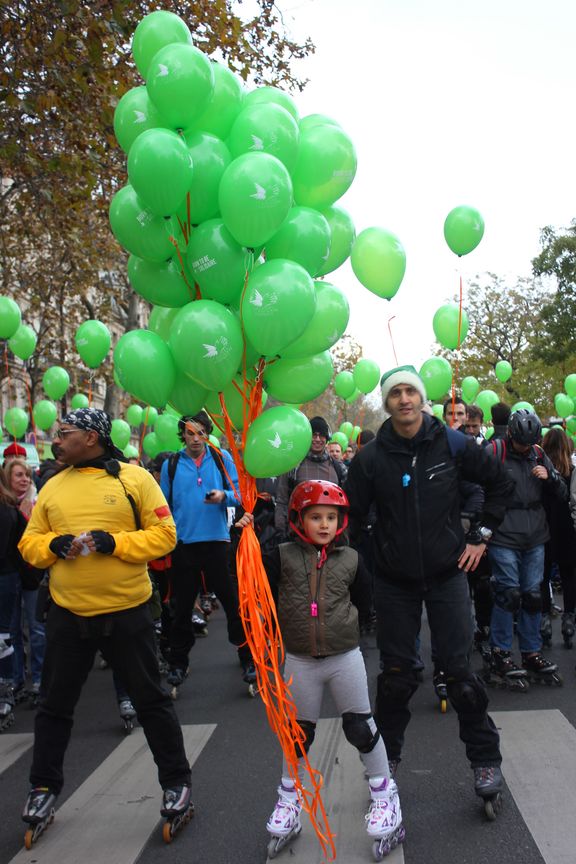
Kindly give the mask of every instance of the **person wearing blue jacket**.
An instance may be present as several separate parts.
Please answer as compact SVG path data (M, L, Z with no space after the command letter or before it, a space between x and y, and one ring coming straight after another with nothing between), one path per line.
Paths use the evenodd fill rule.
M162 468L160 484L172 511L177 531L177 544L172 556L172 594L173 618L170 636L168 683L177 688L183 681L187 671L189 654L195 642L192 612L204 578L207 588L216 594L226 614L230 642L237 646L245 681L252 685L256 676L240 618L237 588L227 564L230 536L228 524L228 508L236 508L240 503L236 493L238 489L238 475L233 461L229 454L206 445L213 428L207 412L201 411L196 415L182 417L179 422L179 435L185 448L164 461Z

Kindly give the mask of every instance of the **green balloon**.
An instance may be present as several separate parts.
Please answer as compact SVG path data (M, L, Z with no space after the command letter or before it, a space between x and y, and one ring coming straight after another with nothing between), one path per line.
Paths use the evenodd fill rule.
M118 449L123 450L130 443L131 432L130 425L122 419L117 418L112 420L111 437L112 441Z
M444 225L444 236L447 244L453 253L459 256L465 255L472 251L480 242L484 233L484 221L478 210L467 206L458 206L451 211L446 218Z
M485 419L490 418L491 414L490 410L493 405L500 401L498 394L492 390L489 389L480 391L475 399L475 403L482 411Z
M143 417L143 410L141 406L136 404L131 404L128 408L126 412L126 418L128 423L132 426L136 427L141 425Z
M226 144L215 136L202 132L191 132L184 135L194 168L192 181L189 187L189 203L186 199L176 213L184 225L188 222L188 205L190 209L190 225L198 225L206 220L216 217L219 213L219 206L218 195L220 182L225 170L232 160L230 152Z
M443 422L444 422L443 411L443 405L439 404L435 404L432 406L432 410L435 417Z
M175 441L179 441L178 434L179 422L178 418L168 413L163 413L158 418L155 424L154 430L160 444L167 449L173 446ZM181 441L179 446L182 446Z
M330 441L336 443L340 445L342 452L346 449L349 443L349 436L339 431L332 434Z
M354 428L353 424L349 421L345 421L340 425L339 432L346 436L347 443L351 438Z
M157 334L147 330L134 330L123 334L120 338L114 350L114 364L123 388L137 399L156 407L164 407L173 388L175 379L175 370L173 358L166 344Z
M316 274L322 276L332 272L342 265L350 256L356 236L355 227L351 217L346 211L338 207L327 207L320 211L327 221L330 229L330 243L329 254L322 267Z
M149 302L160 306L172 308L180 308L191 300L191 293L182 274L182 269L177 256L163 263L150 262L138 257L131 255L128 261L128 277L134 291ZM191 281L188 273L187 278Z
M225 403L227 412L234 427L239 430L244 429L245 405L243 394L245 391L247 403L249 402L251 389L249 385L245 388L243 377L238 373L231 382L223 389L222 393ZM206 395L205 407L209 414L213 416L217 419L222 416L222 409L218 393L211 392Z
M126 154L130 149L137 137L147 130L161 125L159 114L150 100L145 86L137 86L126 92L119 101L114 113L114 131L119 144Z
M445 358L439 357L433 357L424 362L419 371L419 375L425 386L428 398L433 399L438 399L445 395L450 388L452 383L452 369L450 364Z
M151 406L152 405L147 405L143 410L143 423L145 427L150 428L154 426L158 418L158 412L156 408Z
M356 388L353 373L348 371L341 371L335 376L334 383L334 390L337 396L344 399L348 398L355 392Z
M228 304L239 302L247 274L252 268L253 254L238 244L224 224L219 218L204 222L193 231L189 241L187 262L193 277L200 287L203 299L209 299Z
M528 411L532 413L536 413L535 412L534 406L530 403L526 401L517 401L511 408L511 413L515 413L515 412L523 409Z
M301 462L309 451L312 439L312 433L309 421L301 412L294 408L286 406L278 406L265 411L251 423L247 432L244 453L244 462L246 470L254 477L259 478L278 476L289 471Z
M276 104L280 106L290 113L295 120L299 121L299 113L295 102L289 94L279 88L271 86L262 86L246 94L244 102L245 106L250 107L261 104Z
M215 447L219 450L221 449L220 440L214 435L210 435L209 434L208 439L211 445Z
M370 393L378 386L380 379L380 368L375 362L366 358L362 358L356 362L353 372L355 386L361 393L366 394Z
M325 115L314 113L306 116L300 119L299 124L301 133L317 126L323 126L327 125L332 126L337 126L341 125L333 119Z
M233 160L225 171L221 181L219 193L219 205L223 221L235 240L241 245L254 248L264 245L277 232L287 215L292 205L292 182L285 166L275 157L265 153L246 153Z
M169 129L155 128L143 132L135 141L130 150L127 164L129 181L141 202L154 214L161 217L169 216L176 212L183 203L191 186L194 174L192 159L184 138Z
M322 268L328 257L330 248L330 230L327 220L319 211L306 207L293 207L278 231L266 244L266 260L280 258L289 259L304 267L311 276L315 276Z
M105 324L97 320L88 320L79 326L75 335L75 342L77 350L82 360L88 368L95 369L100 365L108 353L111 343L111 336L109 331Z
M180 308L164 308L156 305L151 311L148 324L148 330L159 335L164 342L168 343L173 323Z
M480 382L473 376L467 376L462 381L461 389L462 391L462 397L466 403L472 403L474 400L480 389Z
M243 352L242 330L236 317L229 309L212 300L201 300L190 303L179 311L173 322L169 342L175 361L179 369L189 375L207 389L220 391L231 381L239 366Z
M494 434L494 427L488 427L485 432L484 435L485 440L490 440Z
M275 259L265 263L254 271L249 278L247 289L242 299L241 314L246 336L257 351L264 355L272 355L279 354L305 331L314 314L316 307L316 295L313 281L305 269L289 259Z
M36 349L37 339L36 334L30 326L22 323L8 342L8 346L14 355L22 360L26 360L30 358Z
M353 431L350 439L352 443L356 442L361 431L361 427L357 425L353 427Z
M355 388L353 392L345 401L349 404L353 404L358 398L361 394L359 389Z
M245 95L242 84L229 68L218 62L212 61L212 67L214 75L214 89L212 97L205 109L186 130L186 134L193 131L201 131L216 136L222 140L226 139L236 118L242 109Z
M459 305L454 303L442 305L435 313L433 319L433 329L437 340L442 346L451 350L459 348L464 341L467 335L469 327L469 321L467 313L463 308L461 311Z
M330 348L338 341L345 331L349 321L350 313L348 301L345 294L338 288L330 283L318 280L314 285L316 297L316 306L315 311L304 332L280 353L283 358L307 357L319 353Z
M139 23L134 33L132 43L132 52L135 64L142 77L146 80L149 66L152 59L159 50L167 45L177 42L188 44L192 44L192 36L185 22L178 16L171 12L160 10L146 15Z
M264 374L264 385L269 395L279 401L291 404L300 404L317 398L326 388L329 384L333 373L333 365L330 353L326 351L308 358L284 359L273 362L266 367Z
M75 410L89 407L89 401L88 397L84 394L80 393L75 393L71 400L71 409Z
M542 437L543 439L550 430L550 428L548 427L542 427L541 432Z
M576 374L573 373L566 376L564 383L564 387L566 394L573 398L576 398Z
M35 404L33 410L33 417L35 426L44 431L49 429L55 422L57 418L57 409L55 404L48 400L41 400Z
M554 398L554 404L557 415L563 418L569 417L574 412L574 403L571 397L563 393L557 393Z
M138 448L133 445L129 444L123 449L123 454L126 459L139 459L139 453Z
M330 206L344 194L352 183L356 173L357 159L354 146L350 138L339 126L325 125L317 125L306 129L301 133L297 162L293 174L295 202L299 205L321 208Z
M112 231L118 242L129 252L146 260L159 263L170 259L174 253L174 247L170 240L174 233L172 222L154 214L147 210L139 200L132 186L128 185L118 190L111 202L109 212L109 218Z
M10 339L16 334L21 324L21 314L19 306L12 298L4 296L0 296L0 339Z
M152 460L158 453L162 451L162 447L154 432L149 432L144 437L142 441L142 449Z
M212 65L204 53L192 45L180 42L166 45L157 52L150 63L146 86L151 100L159 112L164 122L173 129L187 129L202 113L208 106L214 90L214 74Z
M500 382L504 383L509 380L512 375L513 370L511 365L507 360L503 360L496 363L495 370L495 374L497 378Z
M169 398L169 404L173 406L181 415L194 415L203 407L208 391L202 386L178 369L176 369L176 381Z
M570 417L567 421L567 429L569 433L573 435L576 434L576 417Z
M19 438L24 435L28 426L28 415L23 409L16 407L8 409L4 415L4 426L7 432L14 438Z
M43 375L42 382L44 390L49 397L54 400L58 400L62 398L70 386L70 380L68 372L63 368L58 366L54 366L47 369Z
M248 152L264 152L276 157L283 163L289 172L293 171L296 163L300 133L297 121L287 110L277 104L269 103L246 104L236 118L228 139L228 143L233 159Z
M363 286L378 296L390 300L397 292L404 277L406 266L406 258L404 249L398 238L390 232L378 227L372 227L364 230L355 239L351 254L351 263L354 273Z

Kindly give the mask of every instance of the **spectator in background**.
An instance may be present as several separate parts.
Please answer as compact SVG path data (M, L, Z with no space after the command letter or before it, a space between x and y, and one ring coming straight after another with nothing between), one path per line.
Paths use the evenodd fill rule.
M480 444L484 439L481 429L483 424L483 411L477 406L471 405L466 408L466 420L464 428L466 434L472 437Z
M443 418L445 423L453 429L464 431L466 420L467 405L461 397L450 398L444 402L443 409Z
M510 406L503 402L499 402L492 406L491 407L491 415L494 432L490 440L496 440L501 439L506 440L508 436L508 423L511 412Z
M359 434L357 438L357 446L358 450L359 450L376 437L374 432L369 429L362 429Z

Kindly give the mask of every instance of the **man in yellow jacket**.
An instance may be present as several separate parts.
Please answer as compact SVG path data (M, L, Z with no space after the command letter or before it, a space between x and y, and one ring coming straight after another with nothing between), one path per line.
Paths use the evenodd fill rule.
M111 440L111 420L104 411L89 408L72 411L65 416L56 434L59 459L69 465L42 488L19 547L24 559L35 567L49 569L51 603L46 624L46 650L36 722L33 762L30 775L31 789L22 818L35 830L44 828L63 785L63 762L73 723L74 709L99 649L123 682L135 707L158 768L159 781L164 791L162 812L170 821L190 812L190 768L185 754L182 734L171 699L161 685L155 648L153 622L147 605L152 591L146 563L172 551L176 541L176 530L168 505L157 483L143 468L116 461L117 452Z

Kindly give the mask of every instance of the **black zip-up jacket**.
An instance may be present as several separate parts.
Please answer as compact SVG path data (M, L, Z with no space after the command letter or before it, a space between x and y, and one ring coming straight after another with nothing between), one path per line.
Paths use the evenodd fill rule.
M504 517L507 499L515 487L500 463L492 457L471 438L462 443L462 435L444 426L437 418L423 414L423 423L416 436L410 439L401 437L394 431L391 420L387 420L380 428L375 439L361 449L351 463L345 488L350 501L350 532L352 543L356 542L362 521L374 501L377 517L374 530L375 575L388 581L422 586L439 577L454 575L458 572L457 562L466 545L460 518L461 503L458 485L460 478L477 484L484 488L484 507L480 524L494 531Z

